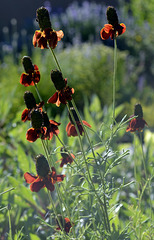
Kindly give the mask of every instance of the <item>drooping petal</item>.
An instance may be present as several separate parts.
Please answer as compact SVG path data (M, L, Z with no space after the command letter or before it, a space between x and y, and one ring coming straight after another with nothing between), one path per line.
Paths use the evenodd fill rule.
M57 46L58 40L58 39L57 35L55 31L52 31L50 39L48 39L49 46L53 49Z
M126 31L126 25L123 23L119 24L123 27L121 35L122 34Z
M106 33L103 27L100 32L100 35L103 40L105 40L109 39L110 35L110 33Z
M34 175L27 172L24 174L25 181L29 184L35 181L38 177Z
M59 182L62 182L64 179L65 175L56 175L57 180L55 181Z
M34 192L38 192L40 189L45 187L44 181L38 177L35 181L36 182L31 183L30 188L31 191Z
M58 30L60 31L56 31L58 39L58 41L60 41L62 37L63 39L64 35L64 34L62 30Z
M26 135L26 139L30 142L35 142L39 137L39 136L36 129L32 128L31 128L27 131Z
M31 120L30 119L29 115L30 111L29 109L24 109L22 113L21 120L24 122L26 122L27 120Z
M47 103L51 103L55 104L57 101L58 96L58 92L56 90L56 93L51 96L48 100Z
M89 127L90 129L91 127L91 125L84 120L82 120L83 124Z
M54 186L52 178L50 181L47 179L44 180L45 186L46 186L48 190L53 191L54 191L55 187Z
M29 74L23 73L22 74L20 78L20 84L24 85L25 87L29 86L33 86L34 84L32 80L32 79Z

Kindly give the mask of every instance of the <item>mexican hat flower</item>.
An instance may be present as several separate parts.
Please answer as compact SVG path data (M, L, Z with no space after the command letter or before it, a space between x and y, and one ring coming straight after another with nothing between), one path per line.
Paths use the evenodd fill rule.
M45 126L47 130L46 129L46 134L44 136L45 139L51 140L54 134L55 135L57 136L59 133L59 131L58 126L62 123L59 123L53 120L49 120L47 113L43 111L42 113L43 117L44 126Z
M48 48L48 46L53 49L57 46L58 41L60 41L62 37L63 39L64 34L62 30L56 31L52 29L52 26L50 20L49 13L47 9L43 7L37 9L36 15L37 13L37 18L36 18L39 24L40 30L36 30L33 37L33 44L35 48L37 46L42 49L47 48Z
M44 102L43 101L38 104L36 104L36 101L34 97L33 93L29 92L31 91L26 91L24 94L24 101L26 105L27 108L24 109L21 116L21 120L24 122L28 121L26 120L31 120L31 113L35 108L35 110L37 109L41 111L43 110L42 108L44 104Z
M38 68L37 65L33 65L31 60L30 57L26 56L25 55L22 59L22 63L24 67L25 71L25 73L22 73L21 77L20 78L20 83L26 87L29 86L33 86L39 82L40 80L40 73Z
M65 217L63 221L63 219L60 215L59 218L61 224L63 228L66 233L70 233L69 232L72 226L69 218L66 217L66 219ZM56 230L61 230L61 226L60 228L59 224L57 219L57 223L58 227L57 226Z
M62 158L56 162L61 162L60 167L62 167L67 164L69 163L70 165L72 163L74 158L75 158L74 154L71 153L70 155L63 149L65 148L61 148L61 152L62 150L61 154Z
M73 136L73 137L78 136L78 131L77 133L76 127L70 114L69 113L70 122L67 124L66 129L67 135L68 137ZM84 130L80 121L76 113L76 112L73 107L71 107L71 111L75 120L76 124L78 128L78 130L81 136L83 135L84 131ZM91 127L91 125L84 120L82 120L82 122L84 125L89 127L90 129Z
M55 104L59 107L61 103L66 105L68 101L70 101L72 100L72 96L74 93L74 89L67 86L67 80L66 78L64 79L61 72L58 70L52 70L51 73L51 79L54 84L57 91L48 99L47 103L50 103Z
M28 184L30 184L30 190L33 192L37 192L41 189L46 187L49 191L54 191L55 188L54 185L56 182L60 182L64 180L65 175L57 175L54 167L51 168L51 171L49 165L45 157L41 154L35 158L36 162L36 169L37 175L34 175L28 172L25 173L24 176L25 179Z
M129 131L131 132L140 131L138 132L142 131L145 126L146 125L147 125L146 121L143 118L143 113L142 106L140 104L136 104L134 110L134 115L130 116L131 119L132 117L136 116L136 118L134 118L130 121L128 126L126 130L126 132L130 132Z
M35 142L38 138L45 139L46 139L46 136L47 128L43 126L43 116L40 110L38 109L34 109L31 113L31 121L32 127L29 129L28 130L26 134L26 139L30 142Z
M122 34L126 31L126 27L124 23L120 23L119 25L119 22L117 14L115 8L111 6L110 5L107 9L106 15L107 15L108 24L105 24L103 28L101 29L100 34L100 35L103 40L107 40L110 37L113 41L113 37L114 38Z

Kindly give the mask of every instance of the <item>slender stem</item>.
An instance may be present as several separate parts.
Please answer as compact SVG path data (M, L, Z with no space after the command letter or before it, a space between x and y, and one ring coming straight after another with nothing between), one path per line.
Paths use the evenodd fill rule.
M38 87L37 89L37 84L35 82L35 89L39 98L41 102L43 101L39 92Z
M106 222L106 217L105 217L106 215L104 211L104 208L103 203L96 190L91 176L88 165L85 154L82 143L80 133L77 125L73 115L70 109L69 104L67 104L68 110L75 126L78 136L80 146L83 157L85 164L87 172L90 182L91 187L93 190L99 202L103 215L105 227L107 231L110 231L108 227L108 224Z
M60 72L62 72L60 65L56 56L53 49L50 47L49 48L51 51L55 61Z
M53 211L55 215L57 220L62 232L63 232L65 239L67 239L66 236L66 234L64 230L64 227L63 227L61 222L58 216L57 211L54 204L53 200L49 191L48 192L49 198L52 205Z
M113 81L113 109L112 124L112 136L113 134L113 128L115 121L115 100L116 86L116 80L117 66L117 48L116 35L114 38L114 66Z
M145 175L146 181L147 179L147 172L145 163L145 159L143 147L142 138L142 134L143 133L139 132L140 140L142 152L142 158L144 169Z
M107 211L107 207L105 193L105 184L104 179L102 175L102 173L100 169L100 166L99 166L97 161L96 158L93 146L92 145L88 134L86 128L83 123L77 108L75 103L73 99L72 101L72 104L77 114L81 124L84 130L84 132L88 140L90 147L91 150L94 158L95 163L97 167L97 168L99 171L100 176L103 187L104 193L103 192L103 197L104 205L105 215L107 222L109 231L110 231L110 227L108 215Z
M13 240L12 233L12 229L11 220L10 211L11 207L9 203L7 209L8 207L8 212L9 226L9 234L10 240Z

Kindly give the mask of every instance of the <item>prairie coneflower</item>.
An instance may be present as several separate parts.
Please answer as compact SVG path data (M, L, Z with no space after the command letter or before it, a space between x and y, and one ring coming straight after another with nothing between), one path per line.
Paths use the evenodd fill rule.
M51 73L51 79L55 86L56 90L57 90L55 94L50 97L47 102L50 103L55 104L59 107L61 103L63 104L67 104L67 102L72 100L72 96L74 93L74 89L67 86L67 80L66 78L64 79L61 72L58 70L52 70Z
M37 192L41 189L45 187L49 190L52 191L54 191L55 188L54 185L56 182L60 182L64 180L65 175L57 175L54 167L51 168L52 171L50 171L50 168L48 163L45 157L41 154L36 157L36 167L37 175L34 175L27 172L24 175L24 177L27 183L30 184L30 190L33 192Z
M61 154L62 158L56 162L61 162L60 167L62 167L67 164L69 163L70 165L72 163L74 158L75 158L74 154L71 153L70 155L66 152L65 152L64 148L61 148L61 152L62 150Z
M119 25L119 22L117 14L115 8L111 6L110 5L107 9L106 15L107 15L108 24L105 24L103 28L101 29L100 34L100 35L103 40L106 40L110 37L112 40L115 36L116 37L122 34L126 31L126 27L124 23L120 23Z
M126 132L129 132L142 131L145 125L147 125L146 121L143 118L143 113L142 106L140 104L136 104L134 110L134 115L130 116L131 119L133 116L137 116L137 117L132 119L129 123L128 128L127 126Z
M25 55L22 59L22 61L25 71L25 73L22 73L21 77L20 78L20 83L26 87L29 86L33 86L39 82L40 80L40 73L38 68L37 65L33 65L31 60L30 57L26 56Z
M70 122L67 124L66 129L67 135L68 137L73 136L73 137L78 136L78 134L76 128L76 127L70 114L69 113ZM72 113L75 120L76 124L78 128L78 130L81 136L83 135L84 131L84 130L80 121L76 113L76 112L72 106L70 109ZM82 120L82 123L90 128L91 128L91 125L89 124L84 120Z
M68 233L69 233L70 230L72 226L69 218L67 218L67 217L63 219L61 216L59 217L62 227L63 227L65 232ZM58 220L57 222L58 228L57 226L56 230L62 230L60 226L59 225Z
M40 30L36 30L33 37L33 44L35 48L37 46L42 49L47 48L48 48L48 44L53 50L57 45L58 41L60 41L62 37L63 39L64 34L62 30L56 31L52 29L52 26L50 20L49 13L47 9L43 7L37 9L36 13L37 15L36 21L37 20L39 24Z

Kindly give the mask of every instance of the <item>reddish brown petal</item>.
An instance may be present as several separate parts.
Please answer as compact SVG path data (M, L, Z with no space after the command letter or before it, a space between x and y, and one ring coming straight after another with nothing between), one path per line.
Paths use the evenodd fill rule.
M27 120L31 120L30 119L29 115L30 111L29 109L24 109L22 113L21 120L24 122L26 122Z
M38 177L31 174L27 172L24 174L25 181L29 184L35 181Z
M44 181L42 179L38 178L37 178L35 182L33 182L30 186L30 190L33 192L38 192L40 189L45 187Z
M65 175L56 175L57 180L55 181L59 182L62 182L64 179Z
M48 190L53 191L54 191L55 188L53 184L53 181L50 182L49 180L44 180L45 186L46 186Z
M103 40L107 40L110 36L111 34L110 33L106 33L103 27L100 32L100 35Z
M39 48L43 49L46 48L48 49L47 44L47 39L46 41L45 36L44 38L43 36L39 38L37 42Z
M26 135L26 139L30 142L35 142L39 137L38 133L37 133L36 129L32 128L31 128L27 131Z
M48 41L49 45L53 50L57 45L58 39L57 35L55 31L54 30L51 34L50 40L49 38Z
M55 94L48 99L47 103L51 103L55 104L57 101L58 96L58 92L55 93Z
M83 124L89 127L90 129L91 127L91 125L84 120L82 120Z
M24 85L26 87L31 85L32 87L34 84L29 74L23 73L20 78L20 84Z
M126 25L123 23L119 24L123 27L121 35L122 34L126 31Z

